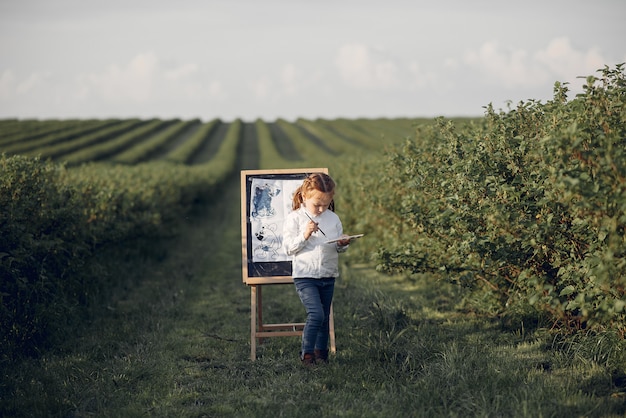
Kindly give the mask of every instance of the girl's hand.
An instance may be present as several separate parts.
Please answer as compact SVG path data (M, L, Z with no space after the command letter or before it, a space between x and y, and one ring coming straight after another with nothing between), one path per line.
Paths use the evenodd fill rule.
M318 224L312 221L309 221L306 225L304 232L304 237L307 241L308 240L312 234L318 230Z
M346 246L350 244L351 240L348 238L349 236L345 234L344 233L341 237L341 238L346 237L345 239L341 239L338 241L337 242L338 245L344 247L342 246Z

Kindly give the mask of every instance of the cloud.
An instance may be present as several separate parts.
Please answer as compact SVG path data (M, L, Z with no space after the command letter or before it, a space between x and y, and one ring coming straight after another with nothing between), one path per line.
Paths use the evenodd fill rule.
M24 96L36 93L44 89L51 74L48 72L34 72L23 78L19 79L11 69L6 69L0 75L0 98L6 100L21 96Z
M396 85L398 81L398 69L396 64L392 60L382 57L375 53L368 47L362 44L347 44L340 47L335 62L341 78L347 85L357 89L382 89Z
M575 82L577 76L586 76L595 74L597 70L603 68L606 63L605 59L597 49L591 49L587 51L578 51L572 46L568 37L560 37L550 41L546 48L541 50L536 53L535 57L538 62L544 65L551 74L557 77L559 81Z
M223 100L229 97L223 86L221 82L216 80L214 80L209 83L207 94L212 99Z
M3 71L0 75L0 99L4 100L8 100L12 98L14 94L16 79L15 75L12 70L8 69Z
M154 53L141 53L136 56L125 66L121 67L115 64L110 65L104 72L98 73L93 73L79 76L80 96L85 99L94 96L106 99L107 101L120 102L128 100L141 103L149 101L153 95L154 82L158 75L158 59Z
M417 61L413 61L409 64L409 68L410 80L408 86L410 90L414 90L421 89L432 86L440 86L436 73L424 71L418 63Z
M583 52L574 48L567 37L560 37L551 40L546 47L533 52L529 52L523 49L507 48L494 41L487 42L478 49L466 52L464 62L467 66L476 70L483 74L485 79L502 84L507 88L540 86L557 81L575 83L578 76L592 75L606 64L606 60L597 49L593 48Z
M173 66L165 66L153 52L144 52L136 55L125 65L112 64L102 71L79 75L74 89L75 93L74 97L82 101L103 100L110 103L124 103L145 104L150 102L155 103L174 103L183 101L216 100L223 100L230 96L222 81L210 77L197 63L191 62Z
M299 84L298 81L298 76L296 68L293 64L288 64L283 67L281 74L281 80L284 91L286 95L291 96L295 95L297 93Z
M484 75L486 79L496 81L510 88L522 86L535 86L544 84L548 79L548 73L534 61L530 57L527 51L522 49L506 48L501 47L499 43L495 41L485 42L477 51L470 50L466 53L464 59L465 64L472 68L476 69Z
M267 76L263 76L249 83L249 86L252 91L255 98L259 100L264 100L268 98L272 89L272 82Z
M164 77L169 80L176 81L183 80L197 73L199 69L198 65L194 63L188 63L164 72Z
M297 66L292 63L285 63L277 72L271 72L271 76L265 75L261 75L247 83L248 92L259 101L265 101L278 102L285 99L300 96L313 89L318 89L320 77L319 74L314 73L312 74L301 71Z
M41 73L37 72L31 74L24 80L19 83L16 88L16 93L20 95L23 94L27 94L35 91L42 86L46 85L46 80L51 75L48 73Z

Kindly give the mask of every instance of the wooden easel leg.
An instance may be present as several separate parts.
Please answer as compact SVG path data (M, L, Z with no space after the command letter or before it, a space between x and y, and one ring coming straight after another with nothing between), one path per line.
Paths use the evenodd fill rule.
M263 320L263 316L262 297L262 285L258 285L257 294L256 307L257 305L257 331L265 331ZM257 338L258 344L262 344L263 343L263 339L261 338Z
M334 324L334 319L333 306L332 303L330 308L329 323L330 345L330 349L331 353L336 353L335 329Z
M257 319L257 292L256 285L251 285L251 308L250 312L251 318L251 335L250 339L251 349L251 360L254 361L256 360L256 341Z

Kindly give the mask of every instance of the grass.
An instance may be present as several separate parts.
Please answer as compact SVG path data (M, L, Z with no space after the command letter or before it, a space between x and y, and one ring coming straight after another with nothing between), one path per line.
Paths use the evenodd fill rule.
M383 276L346 255L335 295L335 320L338 352L328 365L306 370L297 359L299 337L271 338L258 348L258 361L249 360L250 291L241 281L238 185L234 180L220 201L209 207L201 207L181 228L181 236L165 244L155 243L154 256L116 265L114 274L126 275L132 285L120 286L107 306L102 306L84 326L38 359L26 359L5 372L0 394L0 416L76 416L123 417L143 416L298 417L321 416L371 417L496 416L519 417L624 416L626 393L618 365L625 365L623 342L610 334L566 339L545 331L503 327L500 322L457 312L458 289L425 276L411 278ZM303 321L303 310L291 285L264 287L265 322ZM358 252L358 242L349 251Z

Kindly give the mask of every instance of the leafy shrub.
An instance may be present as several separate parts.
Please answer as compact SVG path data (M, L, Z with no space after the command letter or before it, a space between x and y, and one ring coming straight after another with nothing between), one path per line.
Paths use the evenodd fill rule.
M68 297L79 292L78 284L66 279L78 271L87 252L80 227L80 209L76 204L73 191L61 183L62 167L23 157L4 157L0 158L0 237L0 275L3 279L0 283L0 318L2 326L0 337L3 347L10 347L30 351L46 339L49 324L59 320L73 302L58 300L63 295Z
M436 125L418 129L417 137L388 155L388 163L378 182L366 187L373 196L377 221L370 220L370 228L379 228L384 244L378 253L379 268L386 271L436 272L468 288L475 308L497 314L534 310L541 315L547 315L554 324L569 330L614 327L625 333L626 241L626 84L622 65L601 70L601 77L588 76L583 93L567 102L567 86L557 83L553 100L543 104L536 101L522 102L514 110L496 113L490 105L483 122L458 131L452 123L439 119Z
M236 128L219 151L217 162L191 167L164 162L125 166L106 164L88 164L67 169L61 165L21 156L0 156L0 264L0 325L0 339L3 355L33 354L46 344L77 308L83 306L101 289L106 277L88 277L86 267L93 262L92 256L107 246L122 246L126 240L164 237L173 233L169 226L186 214L196 201L212 199L216 190L234 168L239 132Z

